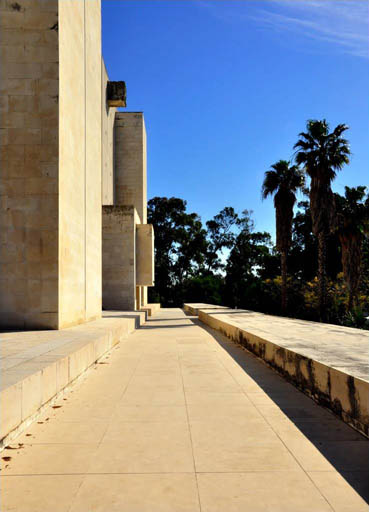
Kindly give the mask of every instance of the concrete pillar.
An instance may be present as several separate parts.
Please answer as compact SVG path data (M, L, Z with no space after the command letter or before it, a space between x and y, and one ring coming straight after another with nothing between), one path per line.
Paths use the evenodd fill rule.
M115 204L120 205L134 205L140 218L141 223L145 224L147 221L147 170L146 133L143 112L117 112L115 120Z
M141 290L143 283L136 281L142 275L137 273L137 265L144 269L144 265L137 258L137 244L141 244L140 228L147 218L146 139L146 134L143 113L130 113L116 112L114 127L114 170L110 171L110 162L104 167L103 190L103 309L138 310L144 303L144 295ZM108 145L104 144L103 138L103 151L108 155L103 157L103 163L110 158L111 151ZM108 123L111 115L108 108Z
M102 270L103 286L103 308L107 310L136 310L136 261L135 257L136 249L136 224L138 221L138 214L133 206L103 206L103 218L102 222L103 244Z

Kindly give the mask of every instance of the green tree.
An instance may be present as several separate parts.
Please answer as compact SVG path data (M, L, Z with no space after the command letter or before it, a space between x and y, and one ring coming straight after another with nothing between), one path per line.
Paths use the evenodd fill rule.
M362 270L362 262L364 237L368 235L369 231L369 195L366 194L366 187L362 186L352 188L345 186L345 197L335 194L335 198L337 207L338 229L338 234L342 249L342 264L345 281L349 294L348 307L348 311L352 311L354 305L357 305L357 298Z
M292 233L293 209L296 202L296 192L304 186L304 181L303 174L296 165L291 165L289 161L281 160L271 166L271 169L266 172L262 187L262 196L265 200L269 195L274 197L274 204L276 212L276 246L281 256L282 294L282 298L281 302L282 306L282 312L286 315L287 307L287 259L288 251L291 245Z
M292 244L289 253L289 273L302 282L303 281L312 281L317 274L318 270L318 245L317 240L312 231L312 224L310 206L309 201L303 201L297 203L297 210L294 216L292 232ZM342 270L340 245L337 232L334 232L327 237L327 277L334 281Z
M208 269L216 271L224 269L224 264L220 261L219 254L225 248L230 249L233 245L237 235L236 231L240 224L240 220L238 215L235 211L233 207L225 207L212 219L206 222L208 242L209 241L207 257L206 257Z
M348 141L341 135L349 128L344 124L339 124L331 133L327 121L323 120L309 120L306 125L306 132L299 133L299 139L293 148L296 149L295 157L297 165L303 165L306 173L310 178L310 191L309 191L313 233L318 239L318 269L319 291L319 314L321 322L326 320L327 294L326 254L327 246L327 236L335 227L335 204L331 184L335 177L337 172L343 168L344 164L349 163L350 150Z
M155 197L148 202L148 222L154 225L155 239L155 289L149 289L150 297L154 297L164 305L171 306L182 306L182 299L183 281L192 275L196 274L203 265L207 249L206 231L203 229L201 221L196 213L186 213L186 201L179 198Z
M258 294L255 287L261 283L260 273L265 270L265 259L269 261L271 242L271 238L268 233L254 232L254 224L251 218L251 212L245 210L239 220L240 231L236 237L232 248L227 259L225 280L224 303L226 305L239 307L260 309L262 305L260 303Z

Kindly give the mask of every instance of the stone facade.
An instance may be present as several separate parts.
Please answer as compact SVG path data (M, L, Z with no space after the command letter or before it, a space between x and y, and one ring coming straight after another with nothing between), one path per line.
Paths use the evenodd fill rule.
M0 325L14 327L59 327L58 302L58 288L59 278L58 259L59 213L58 208L60 175L58 167L59 73L58 1L34 2L20 0L16 3L8 1L0 2L1 86L0 108L1 136L0 244Z
M147 178L146 133L143 112L119 112L116 114L115 131L115 174L116 172L115 183L116 203L120 205L133 205L136 209L143 225L147 222Z
M136 252L136 226L139 222L138 214L133 206L103 206L103 272L102 276L103 280L103 304L105 309L118 310L136 310L136 260L135 256Z
M138 224L136 230L136 246L137 244L136 253L137 262L136 267L136 284L139 286L154 286L154 233L153 226L149 224Z
M112 153L109 146L105 144L109 155L103 160L106 164L103 171L103 309L140 309L147 306L147 286L153 286L154 282L153 247L154 235L152 226L147 224L147 175L146 152L146 133L143 112L115 112L114 123L114 131L113 170L107 162ZM134 244L131 242L134 233Z
M130 206L138 211L132 217L134 225L126 229L135 233L135 225L146 222L146 135L142 113L121 113L107 103L107 73L101 56L101 0L0 0L0 34L1 56L0 95L1 184L0 189L0 326L8 328L63 328L99 318L102 310L102 296L109 296L102 281L102 206ZM136 297L139 292L138 306L144 303L148 291L142 288L137 292L134 272L132 281L121 280L117 285L130 290L130 308L134 309ZM122 244L122 257L128 262L136 259L135 246ZM123 227L122 243L127 234Z
M113 107L109 107L107 100L107 92L108 76L104 61L102 61L102 157L102 205L114 205L114 145L115 147L114 138L115 132L114 128L115 124L115 117L117 109Z

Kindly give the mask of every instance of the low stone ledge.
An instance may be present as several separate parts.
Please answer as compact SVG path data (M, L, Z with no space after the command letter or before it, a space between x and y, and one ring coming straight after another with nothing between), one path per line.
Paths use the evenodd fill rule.
M149 303L151 304L147 304L141 308L140 307L140 311L143 311L147 313L148 317L150 317L154 316L160 311L161 307L160 303Z
M202 303L185 303L183 306L184 311L189 314L193 316L198 316L200 310L209 310L207 309L214 310L223 310L230 309L226 307Z
M298 388L317 402L330 409L344 421L369 438L369 379L366 373L367 357L369 350L369 333L360 330L325 324L321 324L271 316L242 310L228 310L223 312L209 309L205 310L200 309L198 313L200 321L238 343L262 359ZM334 336L338 337L340 345L334 346ZM307 329L306 339L302 335L302 329ZM280 335L283 324L285 329L285 336ZM293 336L293 329L297 328L297 336ZM330 363L329 358L330 348L332 353ZM316 345L312 345L315 336Z
M0 430L0 449L19 432L25 428L42 407L52 400L105 354L137 328L145 322L145 312L115 312L104 312L102 319L59 331L44 331L10 332L1 334L0 352L1 358L0 409L1 413Z

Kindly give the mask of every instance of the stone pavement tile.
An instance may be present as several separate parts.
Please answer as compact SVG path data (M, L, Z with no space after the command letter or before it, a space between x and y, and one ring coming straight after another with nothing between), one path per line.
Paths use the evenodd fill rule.
M195 475L190 474L142 474L134 475L90 475L86 477L69 512L200 512Z
M198 391L213 392L232 393L236 393L240 392L240 387L236 384L230 379L226 377L212 378L208 376L203 376L193 377L184 379L184 385L185 391Z
M206 363L199 364L195 362L188 363L181 360L181 371L183 376L186 377L202 375L209 375L213 376L223 372L223 368L218 362L214 363L213 361L209 361L207 365Z
M130 381L127 389L128 391L144 389L149 389L155 387L163 387L178 388L182 389L183 385L182 378L180 374L169 374L165 374L145 375L134 375Z
M332 415L331 419L326 419L322 421L318 419L314 420L302 418L294 418L292 419L286 418L274 421L271 424L273 429L276 433L281 435L291 433L301 432L304 436L314 442L317 441L363 441L363 436L352 428L347 425L343 422L338 420Z
M214 408L218 404L238 404L249 405L250 402L244 393L240 392L234 393L214 392L204 391L196 391L192 389L187 389L185 393L186 397L186 401L187 405L214 404Z
M14 457L11 453L12 460L8 462L1 460L2 475L31 475L76 474L86 473L88 468L96 453L97 444L36 444L32 445L25 445Z
M321 471L344 470L348 471L352 470L369 471L369 444L363 437L361 441L317 441L313 439L309 440L304 434L299 431L279 431L278 434L284 443L301 465L305 471Z
M98 421L85 421L75 422L61 421L60 415L42 423L34 423L27 431L28 436L24 433L17 438L17 442L34 445L39 444L90 444L99 443L102 439L108 426L108 422ZM32 437L31 442L29 437Z
M294 471L274 472L257 472L226 474L198 474L199 492L202 512L332 512L332 508L323 497L306 475L300 470Z
M172 375L174 376L181 375L181 372L178 360L174 359L163 361L148 361L143 358L138 364L134 372L135 376L144 376L167 375Z
M250 393L262 391L267 392L282 393L287 392L291 389L291 385L288 382L277 379L275 381L274 378L268 378L267 375L264 379L262 376L258 377L248 374L244 379L235 377L239 384L246 393Z
M184 472L193 472L194 468L190 437L188 425L183 423L141 422L134 423L124 422L117 422L110 425L95 455L93 463L89 469L89 473L144 473L167 472L179 473Z
M176 343L179 345L188 345L192 347L192 345L206 345L208 342L206 338L197 336L192 336L194 337L179 337L175 339Z
M353 487L360 495L369 505L369 471L350 471L352 472L341 471L340 473Z
M284 406L279 406L278 404L260 405L256 405L257 408L270 424L273 424L287 418L292 420L297 419L301 419L313 421L318 421L330 420L332 417L332 413L311 402L311 403L300 405L302 406L292 404Z
M251 421L260 422L264 427L265 421L261 415L252 404L246 402L241 404L233 403L221 402L215 405L213 403L193 404L187 405L189 419L190 421L203 420L201 421L211 420L232 419L234 422L236 419L243 420L246 422Z
M124 405L165 405L169 406L178 405L185 405L185 401L184 394L182 389L160 389L143 390L138 390L126 391L117 406Z
M79 399L78 392L74 399L72 399L64 403L63 407L54 412L59 421L70 422L108 421L114 412L114 411L119 400L113 401L109 399L105 400L91 400L91 396L88 400ZM43 415L42 419L48 416L48 415Z
M297 462L269 426L260 422L245 422L219 420L215 422L205 421L191 421L190 425L196 471L201 472L235 472L281 470L290 470L298 468Z
M112 423L119 422L187 422L187 414L185 406L148 406L150 405L142 406L143 405L125 406L121 405L116 408L112 417L111 418Z
M329 472L309 472L308 475L312 479L316 486L327 500L336 512L369 512L369 505L355 490L341 474L335 471ZM369 490L369 474L365 474L367 489ZM367 498L369 498L368 493L367 494Z
M30 476L10 476L0 477L1 503L1 512L69 512L71 505L84 477L83 475L32 475Z
M256 392L252 393L252 392L247 393L249 399L256 405L276 405L279 407L301 407L301 406L309 408L317 407L317 404L310 398L299 391L295 391L291 389L283 393L276 393Z

